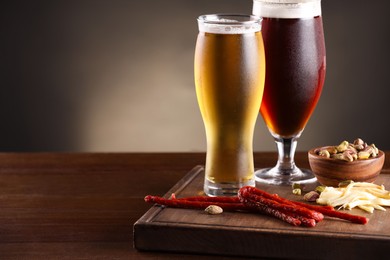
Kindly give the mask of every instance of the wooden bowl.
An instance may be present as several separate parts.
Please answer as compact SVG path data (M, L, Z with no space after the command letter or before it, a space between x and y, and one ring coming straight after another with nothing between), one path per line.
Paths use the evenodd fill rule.
M321 148L316 148L309 151L308 154L309 163L313 173L321 184L327 186L332 186L337 187L340 182L347 180L352 180L356 182L374 182L377 178L380 173L382 168L384 164L385 156L384 152L379 150L377 157L367 159L363 160L361 159L350 162L345 161L336 159L323 157L316 154L315 151Z

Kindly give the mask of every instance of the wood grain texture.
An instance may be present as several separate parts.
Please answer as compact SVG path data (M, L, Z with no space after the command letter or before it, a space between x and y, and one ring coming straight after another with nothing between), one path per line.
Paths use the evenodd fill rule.
M201 153L0 153L0 259L184 259L198 259L203 257L196 255L155 252L139 252L133 248L133 225L151 206L142 201L146 194L163 195L187 174L195 165L204 164L205 154ZM255 166L259 168L273 166L277 158L276 153L255 153ZM298 153L296 158L299 166L308 167L307 153ZM390 161L386 159L384 171L388 173L390 168ZM226 259L222 256L205 256L204 259Z

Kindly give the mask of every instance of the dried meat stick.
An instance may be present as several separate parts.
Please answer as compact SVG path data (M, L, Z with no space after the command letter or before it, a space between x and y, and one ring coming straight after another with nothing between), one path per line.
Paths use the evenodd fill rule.
M279 196L280 195L275 194L271 194L267 192L254 187L248 186L241 188L246 190L249 192L262 196L266 198L275 200L280 203L288 204L292 205L296 205L310 209L316 211L316 206L310 207L312 205L307 206L308 204L301 203L290 200L287 199ZM334 210L333 207L330 207L329 210ZM325 207L323 206L317 206L320 207ZM324 206L327 207L329 206Z
M322 205L313 205L300 202L296 201L290 201L291 203L310 209L317 211L321 210L322 209L326 209L331 211L335 211L335 210L332 206L326 205L320 206ZM273 196L277 196L279 195L275 195Z
M259 202L248 199L243 199L242 202L244 205L250 208L254 211L255 211L272 216L283 221L295 226L297 226L301 225L301 221L298 219L291 216L281 211L267 206Z
M270 194L266 192L250 186L248 186L241 188L243 189L244 188L249 191L259 195L262 195L267 198L275 198L276 201L290 203L311 209L312 209L325 215L331 217L339 218L342 219L347 220L353 223L361 224L365 224L367 223L369 219L368 218L350 214L337 211L332 207L333 208L327 208L330 206L319 206L302 203L288 200L278 196L279 195Z
M337 211L331 206L327 206L313 205L308 204L294 201L291 201L295 204L320 212L326 216L338 218L350 221L351 222L359 224L366 224L369 220L368 218L360 216Z
M243 211L248 210L250 209L240 202L238 203L229 203L217 202L195 201L191 201L176 199L168 199L157 196L148 195L143 199L147 202L151 203L155 203L166 206L171 207L179 208L196 209L204 209L209 206L211 205L215 205L220 206L223 210L230 211Z
M201 196L194 196L190 197L187 197L175 198L179 200L196 201L214 202L229 203L240 203L240 201L238 197L236 196L232 197L224 196L217 197Z
M244 187L239 190L239 197L241 200L244 199L248 199L252 200L257 201L270 207L280 210L284 212L292 212L298 215L300 215L307 218L311 218L317 221L321 221L324 217L322 213L316 211L310 210L304 207L299 206L291 203L281 203L275 200L269 199L255 193L255 189L258 190L258 189L249 186L245 187Z
M274 200L278 202L283 204L296 205L307 208L307 209L311 210L316 211L317 207L324 207L328 208L329 207L329 210L334 210L333 207L328 206L313 206L311 205L307 206L308 204L301 203L286 199L276 194L271 194L267 192L254 187L248 186L247 187L243 187L243 189L249 192L251 192L269 199ZM324 216L319 215L318 218L315 218L317 222L322 220Z
M317 222L313 219L304 217L300 215L295 214L290 212L285 212L285 214L289 215L301 221L301 226L309 227L313 227L317 225L316 224Z
M369 220L368 218L362 216L354 215L338 211L334 210L330 210L323 208L322 210L321 208L317 210L327 216L332 217L343 219L349 221L353 223L360 224L367 224Z
M249 186L245 186L240 189L240 191L244 192L248 192L254 194L264 197L268 199L276 200L277 202L284 203L288 203L292 202L288 200L277 195L271 194L265 191L259 189L255 187Z

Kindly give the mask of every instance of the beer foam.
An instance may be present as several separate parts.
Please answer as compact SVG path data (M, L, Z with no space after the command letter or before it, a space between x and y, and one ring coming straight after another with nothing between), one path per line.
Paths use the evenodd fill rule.
M203 15L198 17L198 23L199 31L202 32L212 33L219 34L240 34L257 32L261 31L261 18L251 15L229 15L218 14L214 15Z
M274 18L310 18L318 16L321 16L321 0L253 0L253 14L261 17Z

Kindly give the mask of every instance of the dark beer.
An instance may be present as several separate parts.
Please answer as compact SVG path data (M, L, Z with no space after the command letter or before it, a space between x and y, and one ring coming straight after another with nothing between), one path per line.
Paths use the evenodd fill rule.
M279 136L286 138L299 135L302 132L314 109L320 96L324 82L326 65L325 54L324 36L322 26L322 18L319 16L313 18L295 19L269 18L264 17L262 30L264 39L265 51L267 64L266 73L264 94L261 109L261 113L267 125L271 132Z
M242 185L254 185L253 147L253 135L255 123L262 98L264 83L265 68L264 51L262 36L260 31L252 32L243 31L239 32L229 27L221 33L216 33L212 31L200 31L197 39L195 55L195 78L197 99L205 126L207 141L207 150L205 176L205 192L210 195L220 195L227 192L213 191L214 189L231 187L234 194Z
M256 181L266 183L280 185L290 185L294 183L306 183L315 182L316 178L310 170L300 169L295 165L294 158L297 142L309 119L320 97L324 83L326 66L324 35L322 24L321 0L253 0L253 13L263 18L263 34L266 58L266 73L263 99L260 111L265 122L276 143L278 151L278 160L275 167L256 171Z

